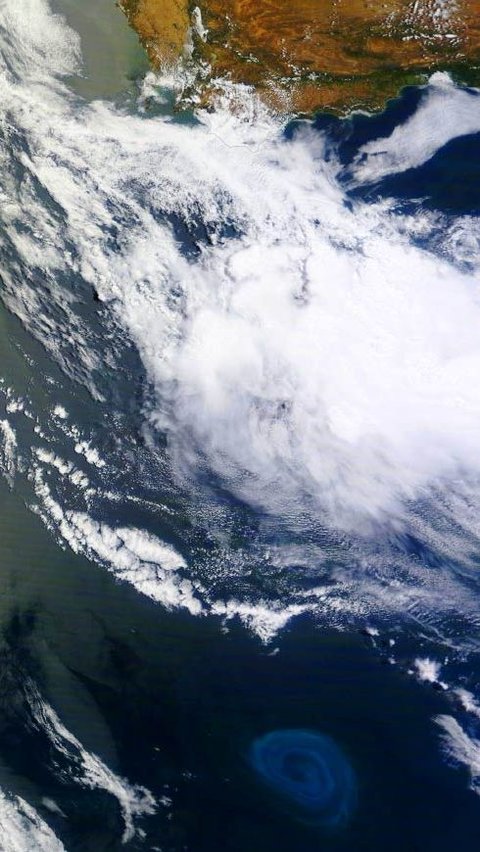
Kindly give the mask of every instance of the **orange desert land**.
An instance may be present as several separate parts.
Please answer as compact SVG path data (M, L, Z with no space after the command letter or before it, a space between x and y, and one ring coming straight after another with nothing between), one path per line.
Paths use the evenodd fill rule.
M273 107L302 113L325 108L341 113L356 107L376 108L408 82L419 82L427 74L442 68L472 84L480 68L480 0L386 0L379 2L372 0L202 0L196 5L177 0L122 0L121 5L144 45L154 68L172 64L182 57L203 70L195 82L202 98L206 99L218 77L252 85Z

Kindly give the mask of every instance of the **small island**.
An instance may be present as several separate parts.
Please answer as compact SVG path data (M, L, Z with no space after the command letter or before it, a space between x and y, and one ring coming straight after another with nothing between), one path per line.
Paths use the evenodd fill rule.
M145 47L154 69L171 65L186 56L202 70L196 81L196 94L205 103L218 77L254 86L264 100L276 110L301 114L321 109L343 114L354 109L375 109L380 107L405 84L422 82L428 74L441 69L469 84L480 82L480 0L200 0L191 4L186 0L118 0Z

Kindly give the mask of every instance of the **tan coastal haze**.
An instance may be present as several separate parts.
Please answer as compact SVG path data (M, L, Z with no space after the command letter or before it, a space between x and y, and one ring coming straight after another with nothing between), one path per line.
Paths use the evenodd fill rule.
M356 107L373 108L380 106L406 83L420 81L422 76L439 69L447 70L470 82L476 82L480 71L480 0L313 0L204 0L191 4L182 0L120 0L120 4L145 47L154 68L170 64L184 54L193 23L193 61L210 69L208 74L199 76L199 89L207 99L212 79L221 77L252 85L273 107L302 113L325 108L341 113Z

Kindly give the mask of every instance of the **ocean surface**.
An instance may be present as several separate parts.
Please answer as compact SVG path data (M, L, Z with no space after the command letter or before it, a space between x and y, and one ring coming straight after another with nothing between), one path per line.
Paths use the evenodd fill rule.
M4 0L0 5L0 632L0 846L1 852L139 850L170 852L394 852L448 852L475 847L480 833L480 94L437 72L424 86L405 90L381 114L304 120L274 116L244 87L221 83L214 108L178 112L175 99L190 80L180 71L154 76L121 13L110 0Z

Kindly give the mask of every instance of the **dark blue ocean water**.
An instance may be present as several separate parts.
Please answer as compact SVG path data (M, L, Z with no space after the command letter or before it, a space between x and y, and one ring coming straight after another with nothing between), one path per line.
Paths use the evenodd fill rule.
M213 467L177 472L170 428L158 417L158 391L143 353L118 321L121 292L106 296L101 274L92 283L86 261L97 253L96 205L107 211L101 243L108 268L123 260L128 234L141 225L142 210L168 229L199 290L196 267L208 250L239 243L248 230L248 206L241 217L225 192L213 214L202 206L201 182L177 200L174 185L166 202L154 181L157 160L124 177L124 195L111 196L87 174L79 128L70 152L59 149L52 173L88 186L92 231L75 219L47 169L35 166L34 130L12 110L1 131L6 202L0 228L2 425L1 570L0 787L16 809L19 797L30 804L67 850L161 850L165 852L385 852L451 852L474 846L480 826L478 712L465 704L464 688L474 703L480 686L478 556L474 499L468 526L448 505L449 489L441 477L412 498L407 524L374 522L363 532L326 524L308 487L301 491L302 511L278 516L259 500L250 501ZM277 134L287 146L307 131L322 147L318 157L333 168L345 210L353 212L381 205L404 223L411 245L469 275L475 270L480 204L480 132L448 133L410 163L390 160L359 179L361 165L375 160L367 146L377 144L379 163L392 134L420 114L432 95L429 87L407 89L379 115L293 121ZM166 596L170 571L153 575L145 537L129 574L120 560L128 549L116 533L141 530L181 556L182 598L155 597L143 576ZM43 840L30 813L16 825L0 807L0 850L57 849L51 837ZM42 221L67 260L62 268L51 260L44 240L40 260L31 249ZM277 423L289 416L289 401L275 398L268 388L257 406ZM173 282L163 310L188 317L188 304L181 278ZM435 717L453 718L461 737L446 755ZM139 120L135 86L116 106L126 120ZM270 756L286 732L302 732L297 745ZM132 165L125 152L132 143L127 133L115 141L117 157ZM171 116L160 134L172 126L197 127L194 118ZM170 106L140 112L145 127ZM86 107L77 92L69 103L74 114ZM138 294L150 286L148 264ZM174 396L160 395L163 415ZM480 95L466 91L475 111ZM330 245L340 245L342 234L332 234ZM295 297L308 306L308 291Z

